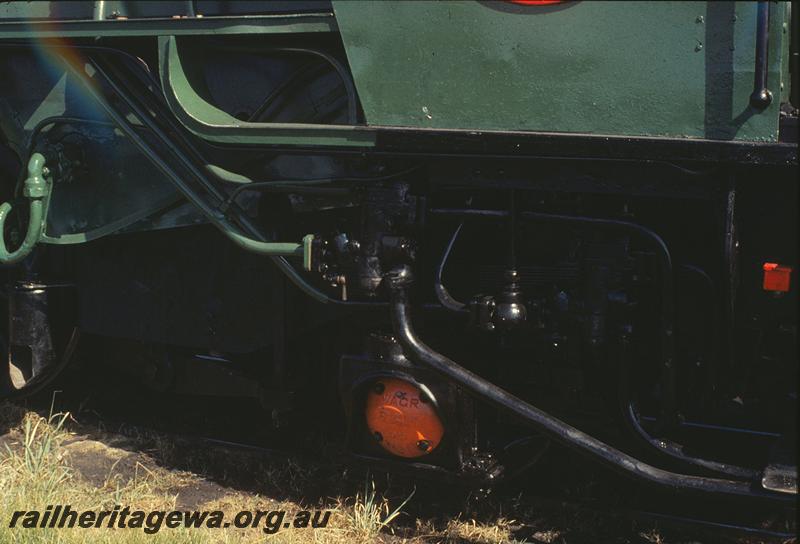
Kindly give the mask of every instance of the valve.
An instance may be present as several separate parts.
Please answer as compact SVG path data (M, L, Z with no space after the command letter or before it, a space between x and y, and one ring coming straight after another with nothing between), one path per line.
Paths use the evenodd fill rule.
M526 322L528 318L528 310L523 302L523 298L519 283L519 273L514 269L505 271L505 285L498 296L477 295L468 304L472 324L480 329L487 331L493 331L497 329L506 330L517 328Z

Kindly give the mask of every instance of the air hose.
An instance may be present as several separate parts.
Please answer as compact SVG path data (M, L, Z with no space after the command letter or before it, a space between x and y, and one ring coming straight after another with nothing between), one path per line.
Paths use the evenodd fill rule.
M29 200L29 210L28 225L25 237L20 246L15 251L8 251L5 240L5 223L13 206L7 202L0 205L0 265L14 265L25 259L32 251L41 238L43 233L45 216L45 201L50 193L50 184L44 179L45 169L45 158L39 153L33 153L27 165L28 176L24 183L23 196Z

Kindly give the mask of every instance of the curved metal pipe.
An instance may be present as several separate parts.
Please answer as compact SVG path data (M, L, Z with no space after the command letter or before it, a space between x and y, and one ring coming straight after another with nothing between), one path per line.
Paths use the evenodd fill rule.
M44 200L49 195L50 187L44 177L45 171L45 158L39 153L34 153L29 160L27 167L28 176L24 183L23 195L29 199L29 209L28 224L25 236L20 246L15 251L9 251L6 245L4 231L5 223L13 206L7 202L0 205L0 265L13 265L19 263L29 255L40 240L43 232L45 216L44 207Z
M633 403L629 401L623 407L625 418L634 432L642 439L649 442L651 446L672 459L716 474L741 480L752 480L761 476L759 472L753 469L690 456L685 453L683 445L660 439L652 438L641 425Z
M443 272L452 249L465 223L461 222L455 230L441 258L436 270L434 282L434 290L438 300L443 307L452 311L461 313L466 311L466 305L452 297L443 283Z
M625 424L629 431L637 438L644 441L661 454L686 465L712 472L716 474L741 480L755 481L760 475L757 471L743 467L690 456L684 453L684 446L666 440L654 438L642 427L631 399L629 383L630 361L628 354L630 340L624 333L620 339L619 368L620 381L619 394L620 407Z
M391 294L391 316L394 332L409 357L414 361L430 368L456 384L470 394L499 408L513 413L539 432L642 482L676 490L708 493L737 498L784 502L794 500L793 496L772 493L745 482L678 474L649 465L600 441L520 399L428 347L416 334L412 326L408 290L412 280L410 267L404 266L391 271L385 278Z

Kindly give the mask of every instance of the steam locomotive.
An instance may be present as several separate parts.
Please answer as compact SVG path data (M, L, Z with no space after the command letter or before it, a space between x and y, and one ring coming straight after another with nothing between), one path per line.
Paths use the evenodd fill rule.
M488 486L530 469L548 444L574 450L637 481L660 488L774 504L792 503L797 493L795 421L797 388L797 29L789 2L318 1L199 1L5 2L0 5L0 256L8 317L3 335L8 357L0 398L20 398L45 388L84 350L93 350L143 388L169 393L257 398L277 428L318 422L350 460Z

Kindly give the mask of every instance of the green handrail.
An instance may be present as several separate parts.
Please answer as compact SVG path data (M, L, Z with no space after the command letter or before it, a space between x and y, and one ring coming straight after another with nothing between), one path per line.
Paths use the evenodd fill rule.
M50 192L50 184L44 179L45 167L45 158L39 153L34 153L29 160L27 168L28 176L24 183L23 196L29 199L30 207L27 232L22 243L16 250L9 252L5 242L5 236L4 232L5 222L13 206L7 202L0 205L0 264L7 265L13 265L19 263L27 257L41 239L44 226L44 202Z

